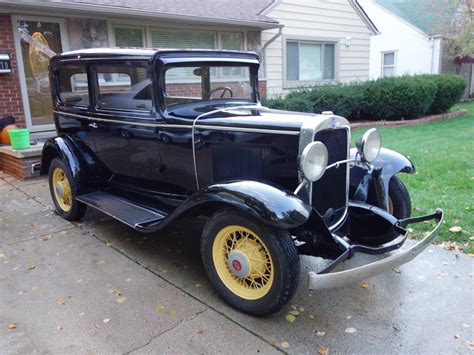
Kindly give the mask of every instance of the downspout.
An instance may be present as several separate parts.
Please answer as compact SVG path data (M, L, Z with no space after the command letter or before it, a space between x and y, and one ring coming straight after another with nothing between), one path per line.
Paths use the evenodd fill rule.
M433 64L434 58L434 48L435 46L434 41L434 37L430 37L429 42L430 40L431 50L431 69L430 74L435 74L433 73L434 67L434 62Z
M282 30L284 26L284 25L279 24L281 25L278 25L278 32L270 39L266 42L265 43L262 48L262 53L264 61L264 74L266 80L267 78L267 67L266 52L266 48L279 37L282 35Z

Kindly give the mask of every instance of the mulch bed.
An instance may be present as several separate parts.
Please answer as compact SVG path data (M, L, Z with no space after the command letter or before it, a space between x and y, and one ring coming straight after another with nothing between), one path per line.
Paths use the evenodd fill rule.
M421 125L426 123L448 119L460 116L467 114L468 110L466 109L462 109L460 110L441 114L426 116L418 119L408 120L386 121L363 121L351 122L351 128L355 129L358 128L370 127L379 126L404 126Z

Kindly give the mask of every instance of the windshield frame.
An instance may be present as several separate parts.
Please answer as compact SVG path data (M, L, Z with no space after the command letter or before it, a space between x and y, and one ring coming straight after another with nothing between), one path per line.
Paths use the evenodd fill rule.
M259 65L258 61L240 60L237 58L214 58L201 59L203 58L179 58L180 60L173 61L170 63L158 63L157 73L158 78L157 82L159 87L158 92L157 102L159 110L165 119L192 120L195 116L185 117L185 118L173 115L171 112L177 108L186 106L190 107L194 106L198 108L210 107L210 111L217 107L228 106L253 105L251 104L260 105L260 100L258 82L258 73ZM165 102L166 88L166 71L171 68L180 67L201 67L199 66L216 67L236 66L249 68L249 84L252 92L250 99L232 98L225 97L221 99L204 100L193 103L186 103L173 105L167 107Z

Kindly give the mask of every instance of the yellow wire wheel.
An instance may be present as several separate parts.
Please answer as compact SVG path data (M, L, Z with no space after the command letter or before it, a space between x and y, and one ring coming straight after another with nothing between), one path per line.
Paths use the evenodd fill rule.
M214 266L219 277L222 282L232 293L245 300L257 300L263 298L270 290L274 281L275 268L269 250L261 238L254 232L249 229L239 225L231 225L223 228L218 232L213 242L212 249L212 257Z
M52 185L54 193L55 199L59 206L64 212L68 212L71 210L73 201L72 197L72 193L71 186L65 171L59 167L55 167L53 171L52 178Z

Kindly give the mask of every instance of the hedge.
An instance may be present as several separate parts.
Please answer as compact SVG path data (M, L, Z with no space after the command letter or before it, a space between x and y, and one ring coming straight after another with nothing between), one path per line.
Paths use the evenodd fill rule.
M428 113L433 114L437 114L446 112L456 103L461 99L465 90L467 84L465 80L459 76L453 75L424 75L423 77L427 80L431 80L437 84L437 92L434 101L429 110Z
M371 81L347 84L327 85L297 90L284 97L263 100L262 104L272 108L295 111L316 113L324 111L331 111L350 120L377 120L414 119L429 113L440 113L448 111L461 97L467 83L460 77L453 75L416 75L387 78L383 78Z

